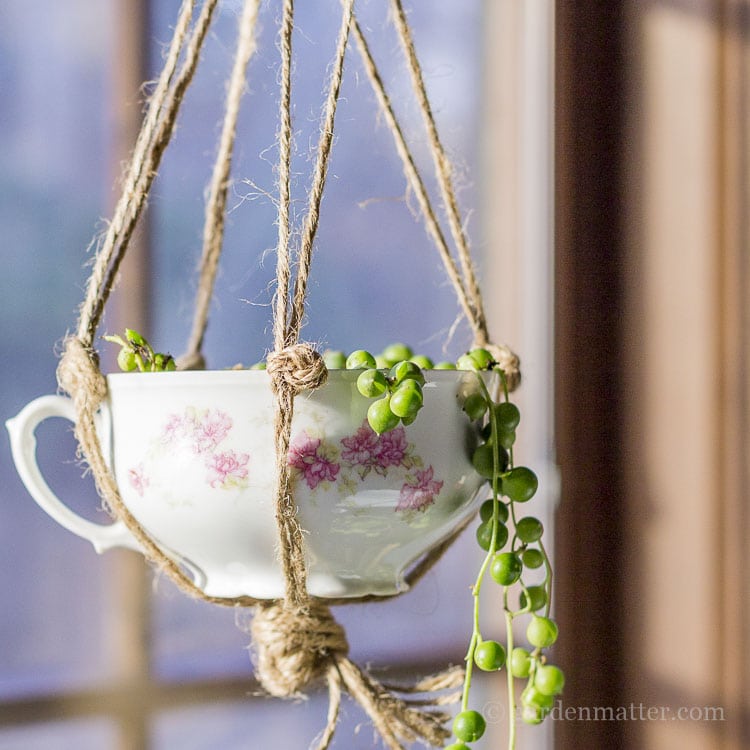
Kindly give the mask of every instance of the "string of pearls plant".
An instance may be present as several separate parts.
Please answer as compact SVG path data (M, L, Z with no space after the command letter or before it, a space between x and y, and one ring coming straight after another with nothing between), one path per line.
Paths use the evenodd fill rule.
M358 370L356 386L362 397L373 400L366 413L369 425L377 435L414 422L423 404L424 370L461 370L477 373L475 378L467 378L459 394L464 412L476 427L480 440L471 457L475 470L490 483L491 495L481 506L475 540L486 553L472 588L472 629L466 656L466 669L460 709L453 722L454 741L445 750L467 750L486 733L486 718L470 704L473 667L488 672L506 670L508 691L508 750L515 750L518 707L516 680L526 682L520 692L520 718L527 724L539 724L553 708L555 697L563 691L564 675L561 669L548 661L546 651L558 638L558 628L551 616L553 568L543 541L544 527L538 518L525 514L526 504L535 496L539 484L536 474L528 467L514 464L514 446L521 417L518 407L510 401L505 377L489 351L480 347L460 356L456 362L434 362L403 344L392 344L377 355L361 349L346 355L343 351L326 350L322 356L328 369ZM143 336L128 328L123 336L104 336L106 340L121 346L117 364L125 371L166 371L176 369L172 356L155 352ZM480 597L488 576L501 588L506 636L506 643L484 638L480 624ZM491 395L483 373L496 371L502 383L498 400ZM526 621L525 645L517 645L517 619ZM265 369L265 361L252 365L250 369Z
M550 616L552 592L552 566L543 541L544 526L535 516L525 515L525 504L532 499L538 488L537 476L529 467L515 465L513 448L521 413L510 400L504 375L485 349L476 349L458 359L458 369L481 371L497 369L502 383L502 398L497 401L493 399L482 376L476 377L476 389L467 394L463 407L470 419L482 422L482 443L474 451L472 462L476 470L490 482L492 496L480 507L480 523L476 532L477 543L486 553L472 589L474 604L472 633L466 657L466 673L460 713L454 719L453 730L456 740L446 750L467 750L469 745L482 737L486 729L486 719L480 712L470 707L470 691L474 666L488 673L506 668L508 687L508 749L516 748L516 679L526 683L520 695L521 718L527 724L539 724L552 709L555 698L564 688L564 674L560 668L548 662L545 650L554 644L558 636L558 627ZM480 625L480 595L488 572L495 583L501 587L506 629L506 645L483 637ZM519 617L528 618L525 635L529 648L516 644L514 628ZM543 579L533 584L528 579L539 569Z

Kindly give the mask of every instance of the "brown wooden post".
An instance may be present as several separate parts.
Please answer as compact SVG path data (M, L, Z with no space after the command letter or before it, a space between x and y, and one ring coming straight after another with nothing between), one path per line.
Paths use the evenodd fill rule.
M556 335L556 447L561 476L561 502L556 515L556 613L562 635L555 655L567 674L563 706L618 706L623 698L623 580L628 570L622 543L624 504L622 411L625 368L622 351L623 299L622 269L625 251L620 231L623 219L621 169L624 107L623 48L624 20L623 3L617 0L557 2L556 15ZM555 729L557 748L623 748L622 724L614 721L557 721Z
M564 705L621 708L631 712L625 721L559 721L556 732L560 748L619 747L641 750L736 750L750 746L747 680L750 670L747 645L750 512L747 503L750 408L750 272L748 111L750 106L747 4L733 0L654 0L628 3L558 2L557 181L557 446L562 475L562 502L558 515L558 615L564 636L558 654L568 673Z
M110 642L117 671L116 679L122 684L126 698L118 704L119 741L121 750L145 750L148 746L150 712L145 709L145 698L149 695L150 667L149 623L150 617L150 574L142 556L134 552L119 550L112 553L114 589L118 592L118 599L111 609L111 621L106 624L112 636ZM118 0L113 7L115 49L112 63L111 100L111 131L113 135L111 158L111 184L119 186L124 167L131 155L141 123L146 93L142 85L148 80L149 0ZM119 284L108 305L107 324L111 331L121 332L126 326L149 335L150 311L150 252L147 214L143 216L121 267ZM114 351L106 355L111 362ZM119 190L113 189L113 201ZM112 363L110 370L117 369Z

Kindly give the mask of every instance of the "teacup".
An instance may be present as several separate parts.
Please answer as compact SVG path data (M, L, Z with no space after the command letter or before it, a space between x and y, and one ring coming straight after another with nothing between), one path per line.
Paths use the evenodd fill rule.
M123 500L133 515L167 554L191 571L197 585L208 595L222 597L246 595L261 599L281 598L284 586L277 556L278 540L274 509L275 459L273 433L273 397L268 374L263 371L222 371L112 374L107 377L108 395L100 410L98 429L104 454L112 468ZM414 563L448 536L477 509L484 482L470 463L479 435L461 408L462 393L476 385L476 373L453 371L427 371L423 407L414 423L377 436L368 425L365 415L370 401L357 393L355 371L332 370L325 386L296 397L288 458L308 562L308 591L315 596L331 598L395 594L405 589L404 575ZM62 396L44 396L30 403L8 424L15 463L27 488L39 505L65 528L86 539L100 552L115 546L140 548L122 522L100 525L81 518L54 495L36 465L35 427L52 416L76 420L71 400Z

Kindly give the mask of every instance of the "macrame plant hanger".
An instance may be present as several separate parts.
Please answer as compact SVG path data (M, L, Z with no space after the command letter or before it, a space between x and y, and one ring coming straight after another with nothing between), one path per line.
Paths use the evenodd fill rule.
M382 596L321 600L308 595L303 533L298 520L287 459L295 395L323 384L328 374L321 357L310 344L300 341L308 278L334 130L334 121L349 39L352 34L401 160L406 178L473 332L475 345L489 348L502 368L510 391L519 383L518 358L507 348L490 342L481 296L453 188L450 165L438 134L401 0L390 0L391 14L405 55L418 104L423 115L442 200L458 258L456 263L355 13L353 0L342 0L342 14L306 211L295 256L291 246L290 191L292 34L294 26L294 0L282 0L279 153L279 205L277 261L273 327L274 348L268 357L268 369L275 398L274 427L276 459L275 506L285 593L282 600L268 601L246 596L224 598L206 595L136 520L121 499L115 480L104 458L95 427L96 414L108 391L93 343L106 304L163 155L173 133L181 103L193 77L218 0L204 0L194 22L197 0L183 0L163 68L151 97L112 219L98 249L75 334L67 337L58 370L58 385L71 396L77 412L76 435L81 453L92 471L98 490L114 517L124 522L150 560L185 593L217 605L255 608L251 626L258 680L269 693L281 697L295 696L318 677L326 679L329 691L328 721L316 747L328 748L337 722L342 690L346 690L364 709L390 750L403 750L403 744L417 740L440 747L450 734L444 725L449 717L439 707L456 701L464 670L456 666L407 688L381 685L349 659L345 633L330 613L330 605L390 599ZM246 85L246 69L256 47L255 32L260 0L245 0L239 23L237 48L228 86L224 120L206 206L200 274L193 324L186 352L179 360L179 369L204 369L202 347L224 233L224 219L239 106ZM460 528L417 563L405 578L409 588L422 579L464 528Z

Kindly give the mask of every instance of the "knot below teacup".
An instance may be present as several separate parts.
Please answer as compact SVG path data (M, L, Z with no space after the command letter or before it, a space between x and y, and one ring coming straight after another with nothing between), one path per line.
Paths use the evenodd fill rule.
M296 609L286 608L282 602L258 604L251 626L251 632L257 653L257 677L265 689L275 697L288 697L297 694L315 679L324 675L337 655L347 655L349 646L343 628L336 622L327 606L311 600L304 608Z
M63 354L57 369L57 378L59 386L70 395L79 410L84 407L93 413L108 394L106 380L99 369L95 352L89 349L76 337L70 337L65 340Z
M270 375L275 392L283 385L290 389L295 394L322 386L327 380L328 372L322 357L309 343L299 343L281 350L272 352L267 357L267 369Z
M405 750L405 745L420 741L432 747L442 747L451 732L444 726L450 717L441 708L460 699L464 673L462 667L451 668L440 674L431 676L412 686L400 688L384 685L375 680L347 657L348 647L344 631L331 615L329 608L317 600L309 600L304 608L290 609L282 601L259 604L250 627L257 654L256 674L263 687L276 697L293 697L315 679L324 676L328 683L329 701L328 722L316 750L325 750L329 747L338 719L342 690L346 691L367 713L384 742L392 750Z

